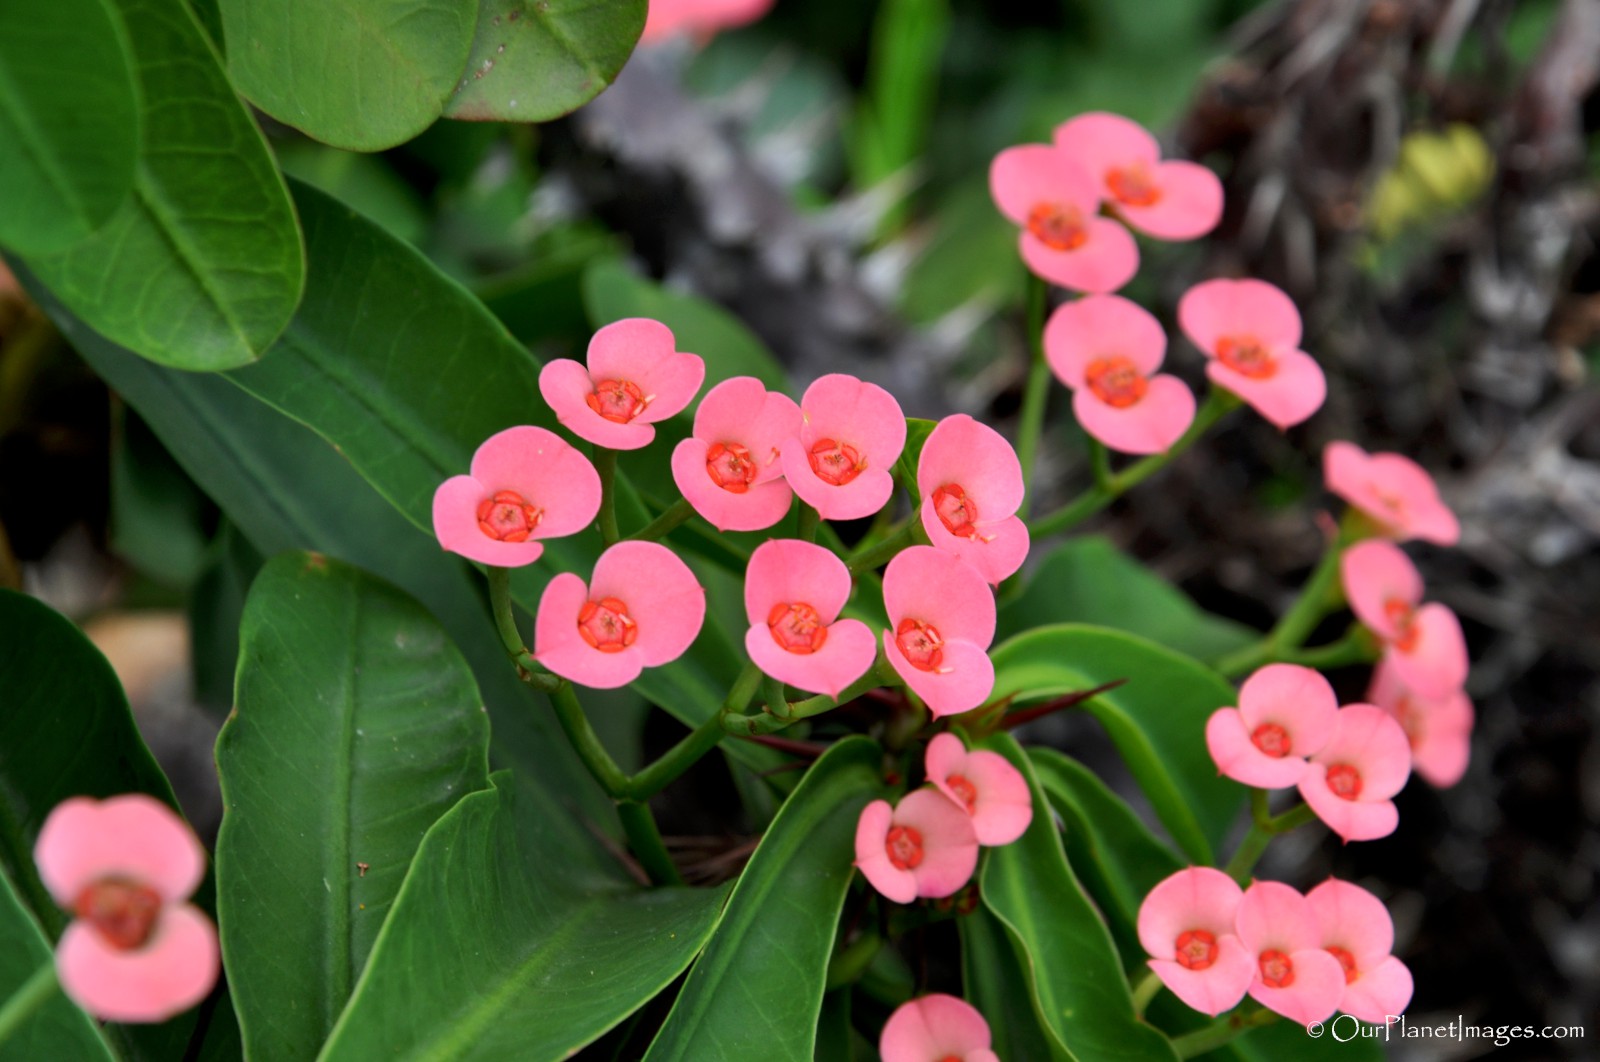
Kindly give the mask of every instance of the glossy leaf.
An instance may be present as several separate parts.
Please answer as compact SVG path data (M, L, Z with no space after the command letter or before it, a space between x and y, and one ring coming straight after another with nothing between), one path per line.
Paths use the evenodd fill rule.
M903 483L910 485L913 494L920 500L920 496L915 489L917 470L923 448L932 432L937 426L937 422L923 418L907 418L907 432L905 448L896 463L895 474Z
M991 1029L993 1049L1002 1060L1019 1059L1062 1062L1073 1057L1042 1024L1029 983L1029 973L1017 951L1006 925L982 907L957 921L961 943L964 998L983 1014Z
M107 0L54 0L44 4L8 3L0 6L0 146L0 243L22 253L54 252L84 238L108 221L132 192L139 147L140 108L126 33Z
M1244 788L1219 776L1204 743L1204 723L1216 708L1234 703L1235 689L1214 672L1185 657L1128 634L1096 627L1068 624L1038 629L1009 639L992 652L997 674L994 698L1015 697L1020 703L1088 689L1121 679L1125 684L1085 702L1084 708L1100 720L1179 848L1194 862L1209 863L1243 806Z
M989 850L981 872L980 889L985 907L1007 926L1030 967L1032 989L1044 1020L1059 1041L1079 1059L1155 1060L1173 1062L1176 1058L1168 1039L1135 1017L1130 992L1111 938L1069 866L1043 793L1025 754L1009 735L1002 732L988 738L984 745L1004 756L1028 778L1036 811L1028 830L1014 843Z
M238 89L264 112L324 143L353 150L376 151L408 141L439 117L467 61L477 18L476 0L319 0L313 4L288 0L221 0L220 9L228 50L228 71Z
M254 1058L314 1057L342 1010L425 832L465 794L488 786L488 723L468 665L435 620L414 599L344 563L315 553L289 552L268 561L251 588L242 623L235 709L218 738L217 761L226 812L216 846L223 949L245 1042Z
M130 39L142 96L161 105L146 107L142 150L133 196L96 234L57 254L32 256L28 265L73 312L102 335L152 360L190 370L217 370L249 363L261 355L289 322L301 293L305 267L293 210L263 137L218 64L218 56L183 0L117 0Z
M484 121L545 121L566 114L592 99L613 82L630 55L644 25L647 0L478 0L477 27L469 58L444 113L451 118Z
M556 1060L567 1058L655 995L686 967L717 923L723 891L672 887L641 892L589 866L568 863L545 817L526 805L506 774L494 776L495 789L466 796L426 835L349 1006L322 1055L324 1062L362 1062L379 1058Z
M834 933L853 870L855 825L861 809L881 791L881 752L875 743L857 736L837 743L815 763L781 809L739 880L715 934L690 974L668 1018L646 1056L647 1062L747 1062L811 1062Z
M8 1038L0 1042L0 1062L38 1062L49 1058L78 1062L109 1061L116 1058L97 1031L94 1021L56 989L49 1000ZM6 873L0 873L0 1007L41 968L54 962L53 948L16 892Z

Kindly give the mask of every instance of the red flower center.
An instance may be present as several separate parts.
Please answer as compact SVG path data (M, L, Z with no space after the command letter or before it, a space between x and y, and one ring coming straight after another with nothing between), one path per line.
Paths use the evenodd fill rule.
M1115 408L1126 408L1139 402L1145 395L1148 389L1148 380L1129 357L1118 355L1094 359L1085 370L1085 379L1088 387L1100 400Z
M1348 950L1335 946L1324 949L1338 960L1344 971L1346 985L1355 982L1359 975L1353 955Z
M1409 653L1415 648L1418 636L1414 623L1414 608L1410 603L1398 598L1390 598L1385 600L1383 607L1385 615L1397 630L1392 642L1400 652Z
M112 877L99 880L88 885L80 893L74 905L74 912L78 918L90 924L110 946L119 950L131 950L142 946L151 936L162 905L162 898L153 888L125 879Z
M579 633L588 644L602 652L611 653L619 652L633 644L637 638L637 626L624 602L614 597L608 597L597 601L591 600L585 603L578 617Z
M1072 251L1084 245L1088 239L1087 225L1082 211L1072 206L1053 203L1039 203L1030 210L1026 223L1026 230L1047 246L1058 251Z
M709 448L706 455L706 468L711 480L724 490L737 494L745 493L757 475L757 465L745 446L735 443L725 443L717 442Z
M932 498L935 511L941 522L952 535L975 540L980 537L974 525L978 517L978 511L974 501L967 495L961 486L954 484L947 484L937 488L933 493Z
M813 444L808 455L811 467L818 478L831 485L841 486L850 483L867 465L866 459L852 446L829 439L820 439Z
M1282 758L1290 754L1291 748L1290 736L1283 726L1273 723L1264 723L1255 728L1251 735L1251 740L1256 747L1266 755L1273 758Z
M655 396L645 396L636 384L623 380L604 380L596 383L594 392L585 398L591 409L605 419L618 423L628 423L645 410Z
M480 530L490 538L506 542L525 542L542 521L543 511L530 503L519 493L507 490L497 492L479 504L476 514Z
M1214 963L1218 952L1218 948L1214 934L1205 929L1191 929L1179 934L1175 942L1175 957L1177 962L1186 969L1198 971L1206 969Z
M1105 178L1105 183L1113 198L1126 205L1143 207L1153 205L1162 199L1162 191L1155 182L1147 165L1142 162L1137 162L1128 167L1108 169Z
M821 620L818 611L808 603L779 603L770 611L767 622L774 641L785 650L800 655L808 655L821 649L825 643L829 628Z
M1220 362L1245 376L1255 379L1268 379L1275 375L1278 367L1275 359L1265 345L1253 336L1225 336L1217 340L1216 355Z
M977 797L977 788L965 775L951 774L945 780L946 785L962 802L970 814L975 808Z
M947 1055L937 1061L939 1062L963 1062L963 1059L955 1055Z
M890 829L887 835L885 845L887 855L892 865L901 870L913 869L920 865L924 858L923 841L920 832L912 826L897 826Z
M1271 988L1288 988L1294 983L1294 969L1292 959L1280 950L1266 950L1259 954L1259 969L1264 984Z
M1325 776L1329 788L1335 795L1347 800L1354 801L1359 797L1363 787L1363 781L1359 770L1354 766L1340 763L1330 766Z
M919 670L936 671L942 663L944 642L937 629L930 625L914 619L907 618L901 621L896 630L896 644L909 663Z

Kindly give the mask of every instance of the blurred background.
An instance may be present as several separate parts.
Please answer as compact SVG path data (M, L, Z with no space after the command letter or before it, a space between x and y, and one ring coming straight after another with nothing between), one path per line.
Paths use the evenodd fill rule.
M1241 415L1090 525L1222 616L1265 627L1291 599L1322 549L1320 449L1333 438L1410 455L1435 474L1465 528L1459 549L1417 552L1431 595L1460 613L1472 648L1477 730L1467 778L1444 792L1414 781L1401 796L1402 830L1386 840L1346 847L1309 831L1274 850L1263 872L1307 887L1331 871L1364 882L1388 900L1417 985L1413 1021L1588 1026L1583 1042L1411 1042L1395 1058L1596 1058L1600 1045L1600 395L1600 0L877 0L780 0L766 17L739 30L641 47L615 86L571 117L537 128L443 122L407 146L369 157L328 149L263 119L285 169L373 217L477 293L536 354L571 356L591 332L584 304L597 284L654 281L672 298L695 299L733 342L764 342L799 381L843 369L888 385L914 417L965 411L1012 431L1027 365L1015 231L990 204L985 173L993 155L1086 110L1116 110L1157 130L1169 152L1204 161L1223 176L1229 201L1220 230L1196 244L1143 245L1144 266L1127 292L1169 322L1183 289L1209 275L1258 275L1290 291L1306 316L1306 347L1329 372L1328 405L1287 435ZM213 831L219 814L209 745L230 704L238 611L258 558L139 420L0 274L0 585L21 586L82 622L121 672L142 724L201 831ZM1064 500L1091 481L1082 437L1058 388L1038 472L1042 505ZM1044 733L1115 776L1119 767L1068 720ZM1167 369L1198 383L1202 359L1176 343ZM1347 701L1362 697L1363 673L1333 675Z

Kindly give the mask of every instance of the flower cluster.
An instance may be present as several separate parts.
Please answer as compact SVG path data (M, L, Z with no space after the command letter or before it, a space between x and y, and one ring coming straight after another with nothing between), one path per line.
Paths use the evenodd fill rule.
M935 993L913 999L899 1006L886 1023L880 1036L879 1053L884 1062L1000 1062L991 1047L992 1037L988 1023L976 1009L961 999L949 995Z

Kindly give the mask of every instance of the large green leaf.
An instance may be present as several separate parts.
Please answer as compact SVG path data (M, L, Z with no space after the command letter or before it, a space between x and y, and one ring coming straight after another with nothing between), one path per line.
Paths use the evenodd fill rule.
M1029 828L1017 842L990 850L981 873L980 890L986 908L1007 926L1028 962L1033 993L1047 1024L1062 1044L1083 1062L1110 1060L1176 1060L1168 1039L1135 1017L1131 996L1110 935L1069 867L1046 801L1026 755L1007 733L993 734L984 744L1010 761L1029 781L1035 812Z
M647 0L478 0L477 28L470 57L444 114L457 119L493 121L546 121L569 112L592 99L612 83L630 55L644 25Z
M836 924L853 871L853 838L860 809L881 792L881 750L866 738L849 738L834 745L815 763L778 814L740 878L717 932L690 974L672 1010L646 1056L648 1062L748 1062L810 1062Z
M1041 628L1009 639L992 652L997 674L995 698L1015 697L1022 703L1121 681L1125 684L1086 701L1084 707L1101 721L1175 842L1194 862L1209 863L1243 806L1244 788L1219 776L1203 741L1205 721L1216 708L1235 703L1235 689L1214 672L1189 659L1125 633L1100 628L1070 624Z
M263 138L219 66L217 54L183 0L116 0L128 30L142 95L146 102L142 151L132 197L97 233L59 253L31 257L28 264L57 296L94 330L152 360L191 370L216 370L249 363L261 355L289 322L300 296L304 275L303 254L291 204Z
M1029 983L1029 974L1005 925L983 907L958 920L961 943L964 997L983 1014L991 1029L994 1050L1002 1060L1060 1061L1073 1058L1042 1024Z
M290 552L268 561L251 588L243 617L235 710L218 738L217 759L226 812L216 848L223 948L245 1043L257 1058L314 1057L341 1013L425 832L464 795L488 787L488 724L468 665L435 620L414 599L350 566L319 554Z
M494 776L495 789L466 796L426 836L348 1007L321 1057L327 1062L365 1062L372 1059L516 1059L531 1062L565 1059L655 995L687 966L717 924L722 891L676 888L640 891L588 867L567 862L544 816L525 805L505 774Z
M48 3L8 3L0 6L0 242L22 253L54 252L84 238L108 220L132 192L139 147L139 103L125 31L106 0L52 0Z
M342 148L374 152L409 140L430 125L441 113L466 64L477 17L476 0L221 0L220 8L227 45L229 74L241 92L266 113L314 138Z
M54 1059L90 1062L115 1059L90 1018L56 989L51 998L8 1038L0 1042L0 1062L37 1062ZM41 968L53 963L53 949L5 875L0 873L0 1007Z
M1185 654L1209 661L1260 637L1252 629L1203 611L1176 588L1122 552L1101 535L1073 537L1051 551L1030 578L1022 594L999 611L999 638L1042 626L1065 622L1084 623L1127 631Z

